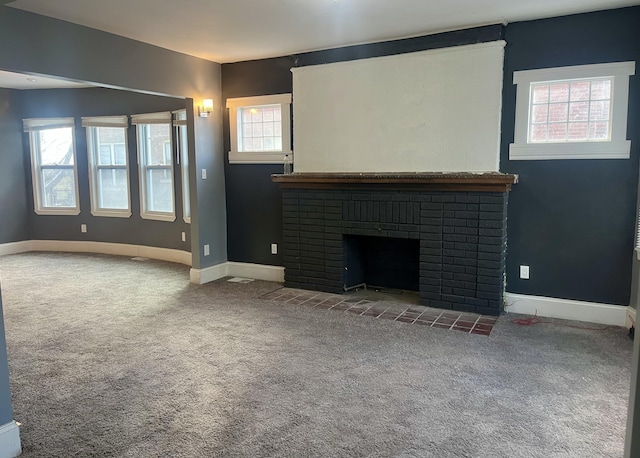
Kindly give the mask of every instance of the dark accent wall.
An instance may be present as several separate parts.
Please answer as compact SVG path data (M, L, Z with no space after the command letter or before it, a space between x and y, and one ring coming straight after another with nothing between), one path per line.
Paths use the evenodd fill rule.
M509 144L513 142L516 88L513 84L513 71L550 67L634 60L640 63L640 42L639 38L640 7L629 8L511 24L506 29L507 44L504 77L502 126L501 171L519 174L520 179L510 195L509 210L509 245L507 263L507 292L625 305L629 304L638 182L638 156L640 140L640 79L637 75L630 78L628 137L631 141L631 158L626 160L572 160L510 161L508 157ZM531 266L530 280L519 280L520 264Z
M223 121L227 207L228 256L230 261L275 265L283 265L282 250L276 255L271 255L271 244L276 243L282 247L282 216L281 195L278 186L271 181L270 175L283 172L283 164L229 164L228 157L230 146L229 121L228 109L224 111ZM292 75L290 69L295 65L292 57L277 58L222 65L222 99L224 105L229 98L288 93L292 93Z
M492 41L502 39L503 25L493 25L420 37L319 51L264 60L248 61L222 65L222 99L224 104L228 98L267 95L292 92L292 67L384 56L445 47ZM271 265L283 265L282 254L270 255L270 243L282 244L282 212L279 189L271 182L270 174L282 173L282 165L262 165L228 164L228 152L230 147L228 109L223 117L224 150L227 157L225 162L228 240L228 256L230 261L246 262Z
M149 220L140 218L140 200L137 158L136 127L130 125L128 129L128 147L130 170L129 174L132 216L128 218L120 218L93 216L91 210L86 131L81 124L81 116L127 115L184 109L186 100L102 88L30 90L22 93L21 118L50 117L75 117L75 139L81 214L76 216L60 215L37 215L33 210L33 196L30 167L27 173L29 204L29 218L30 238L49 240L86 240L152 246L190 251L190 225L183 221L181 166L174 162L174 178L176 220L172 222ZM24 133L24 157L30 164L29 138ZM80 228L81 223L87 224L88 233L81 233ZM187 242L180 241L183 230L187 235ZM175 161L175 144L174 140L174 157Z
M27 186L26 182L27 164L24 160L22 142L22 128L18 113L19 97L19 91L0 89L0 216L0 244L25 240L29 239L27 221L28 221Z

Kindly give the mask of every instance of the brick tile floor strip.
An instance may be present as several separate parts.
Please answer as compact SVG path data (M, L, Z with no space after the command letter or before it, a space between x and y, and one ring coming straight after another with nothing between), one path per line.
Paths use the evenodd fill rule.
M290 288L282 288L260 296L266 300L329 310L334 310L377 319L387 319L405 323L458 331L478 335L489 336L497 321L498 317L480 315L464 312L436 309L428 307L414 306L405 307L400 304L384 305L368 299Z

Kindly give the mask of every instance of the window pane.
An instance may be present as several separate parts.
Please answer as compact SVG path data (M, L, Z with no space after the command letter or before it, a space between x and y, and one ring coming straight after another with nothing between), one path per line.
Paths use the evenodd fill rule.
M568 139L571 141L586 141L588 137L587 135L588 131L588 122L576 122L574 123L570 123L569 126Z
M609 122L593 122L589 124L589 138L593 140L607 140L609 137Z
M589 112L589 102L575 102L570 104L569 109L569 121L584 121L588 120Z
M169 124L148 124L143 126L145 134L145 161L147 165L170 165L172 157L170 147L171 128Z
M548 105L544 104L544 105L533 105L532 122L534 123L538 123L542 122L546 123L548 120Z
M571 83L571 92L570 101L582 101L589 100L590 92L590 81L580 81Z
M562 103L558 103L560 104L555 104L549 105L549 122L563 122L567 121L567 116L568 104Z
M74 163L72 129L71 127L40 130L36 133L39 145L40 161L41 165L70 165Z
M611 80L599 80L591 82L591 100L607 99L611 98Z
M547 124L537 124L532 126L531 133L531 142L545 142L547 139Z
M609 120L609 108L610 104L609 101L594 101L596 102L591 102L590 107L590 120Z
M599 79L587 80L579 79L572 81L562 81L538 84L532 83L532 92L530 108L529 135L529 142L601 141L609 139L611 108L612 104L610 99L612 83L611 79ZM540 124L547 124L545 129Z
M102 209L128 209L128 183L126 169L98 169L98 176L99 207Z
M164 212L171 213L174 211L172 189L173 188L171 171L167 169L152 169L147 171L147 206L148 210L154 212Z
M555 83L550 85L550 96L549 98L550 102L567 102L569 99L569 83Z
M545 84L538 85L533 85L533 95L532 100L534 104L543 103L548 103L549 99L549 85Z
M114 146L114 152L115 164L118 165L127 165L126 148L125 144L117 144L115 145Z
M98 164L99 165L112 165L112 145L100 145L99 149Z
M559 124L549 124L548 129L548 137L550 141L565 141L567 136L567 124L563 123Z
M75 185L75 178L73 168L68 168L46 168L41 170L42 190L42 201L44 207L57 207L55 208L66 207L75 208L76 204Z

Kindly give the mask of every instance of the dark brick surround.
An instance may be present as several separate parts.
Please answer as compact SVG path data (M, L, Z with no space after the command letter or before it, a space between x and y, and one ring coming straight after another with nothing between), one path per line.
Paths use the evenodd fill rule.
M420 240L419 293L421 305L498 316L503 309L504 276L506 245L507 192L461 191L445 191L393 188L375 185L351 187L334 183L329 189L282 188L283 203L285 286L335 293L343 293L343 238L344 234L415 239Z

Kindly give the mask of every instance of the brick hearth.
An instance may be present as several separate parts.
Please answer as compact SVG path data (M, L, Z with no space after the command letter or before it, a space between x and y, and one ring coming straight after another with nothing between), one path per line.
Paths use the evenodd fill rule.
M448 180L446 185L427 179L423 183L389 182L389 176L384 176L385 182L368 181L319 183L315 174L312 185L295 174L272 177L282 185L284 241L285 286L342 294L344 283L344 235L355 235L419 240L419 295L421 305L489 315L499 315L503 309L504 277L506 246L507 201L510 184L517 180L514 175L488 174L500 181L486 179L479 183L470 183L469 177L477 179L478 175L456 173L457 185ZM440 178L453 175L428 174ZM415 181L416 175L409 175Z

